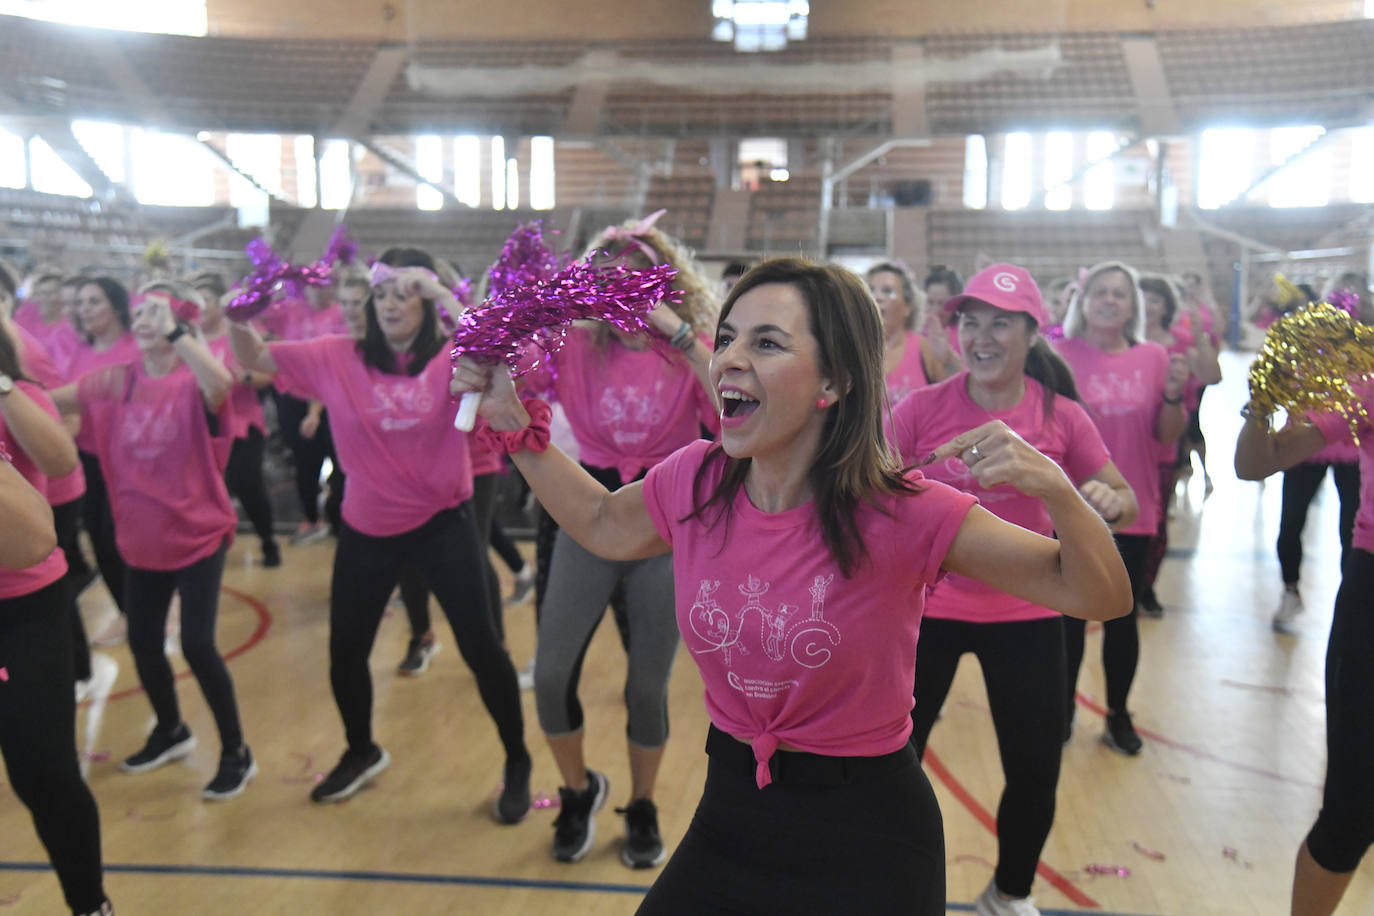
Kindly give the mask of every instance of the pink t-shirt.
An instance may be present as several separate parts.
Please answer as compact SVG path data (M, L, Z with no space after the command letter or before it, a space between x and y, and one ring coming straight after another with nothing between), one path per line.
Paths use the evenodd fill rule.
M337 302L320 309L313 308L305 299L290 298L277 301L258 318L259 323L274 336L284 341L297 341L312 340L319 337L349 334L348 327Z
M267 432L266 422L261 402L254 386L241 381L245 370L234 357L229 339L227 335L208 340L208 348L229 369L235 380L230 396L232 438L246 438L250 429L256 428L265 436Z
M753 744L759 788L771 782L767 764L780 741L802 751L833 756L875 756L895 752L908 740L917 643L925 589L939 578L944 558L975 498L909 471L916 493L882 500L882 510L865 504L855 517L869 555L852 578L845 578L823 545L812 502L778 514L758 511L741 488L727 518L708 525L699 519L683 520L693 511L692 480L705 460L710 462L703 483L702 498L719 482L726 464L719 448L699 439L651 468L642 487L646 506L658 534L672 547L677 620L686 647L701 671L708 714L717 728Z
M915 332L908 332L902 361L886 377L889 405L895 406L909 394L930 384L922 358L922 336Z
M580 461L592 466L617 469L623 481L631 481L685 444L698 440L703 425L714 434L719 431L719 417L711 397L699 382L689 363L677 354L666 355L654 349L630 350L612 339L599 348L593 329L574 327L556 357L557 373L553 389L555 398L563 407L579 446ZM543 379L531 378L526 384L538 391Z
M474 477L491 474L504 472L505 468L504 455L489 448L483 444L483 440L474 433L468 435L468 448Z
M63 376L52 360L43 344L26 329L16 325L20 363L27 375L49 391L65 385ZM79 463L72 472L59 478L48 480L47 497L51 506L60 506L70 502L83 495L86 488L84 473Z
M1361 498L1354 525L1352 543L1355 548L1374 553L1374 423L1369 420L1360 420L1357 425L1360 442L1358 446L1361 481ZM1313 415L1312 420L1329 444L1353 444L1354 440L1349 422L1338 414ZM1364 404L1367 414L1374 409L1374 389L1368 389L1364 395Z
M60 579L67 572L67 564L61 547L55 547L46 559L24 570L13 570L0 566L0 599L12 598L34 593ZM8 455L13 465L23 478L40 493L46 494L48 480L23 450L0 418L0 455ZM59 416L52 400L40 385L21 379L14 384L55 418Z
M70 365L78 349L84 345L84 341L68 319L62 318L50 324L44 321L40 307L30 299L14 312L14 322L30 333L42 343L65 380L71 380Z
M110 366L118 366L141 361L141 354L131 333L125 332L112 346L104 350L97 350L89 343L83 342L75 353L69 365L67 376L69 382L77 381L98 369ZM76 437L76 443L81 450L93 454L96 449L85 421Z
M1140 512L1132 524L1119 532L1123 534L1153 534L1157 528L1161 504L1158 464L1159 444L1154 434L1155 423L1162 405L1169 357L1164 347L1147 340L1118 353L1105 353L1080 338L1066 338L1052 344L1073 370L1080 396L1118 468L1135 493Z
M1100 471L1111 458L1090 418L1079 403L1054 393L1053 412L1047 417L1044 411L1046 390L1039 382L1027 376L1025 396L1009 411L989 411L976 404L967 392L967 371L916 392L893 411L894 445L906 463L916 463L958 435L992 420L1000 420L1066 471L1069 478L1079 485ZM981 623L1012 622L1059 616L1056 611L1019 599L979 581L950 573L936 585L926 600L925 616ZM925 476L976 496L982 505L1000 518L1042 535L1053 537L1053 525L1042 501L1025 495L1007 484L989 490L981 487L958 457L922 467Z
M78 389L84 429L90 429L109 492L119 553L131 567L164 571L184 568L214 553L233 534L237 521L223 478L224 436L212 437L208 413L194 374L183 364L164 376L149 377L141 361L110 367L82 377ZM224 426L229 409L226 402L218 416Z
M472 474L466 434L452 427L459 403L449 395L450 364L440 353L416 376L386 374L364 364L356 341L346 337L330 336L302 342L276 342L268 345L279 370L277 378L283 386L322 402L329 412L331 432L340 461L349 476L341 512L345 522L368 536L387 537L414 530L442 510L458 506L473 495Z

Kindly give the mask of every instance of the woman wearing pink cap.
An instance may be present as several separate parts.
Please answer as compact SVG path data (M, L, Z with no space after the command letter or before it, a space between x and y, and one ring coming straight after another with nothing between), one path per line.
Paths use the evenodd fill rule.
M27 377L10 332L0 323L0 648L0 748L12 788L29 812L73 914L109 912L102 885L101 847L97 806L81 774L75 742L75 707L73 689L73 633L68 614L70 603L64 556L56 541L53 519L44 495L49 477L61 477L77 467L76 449L48 393Z
M979 916L1032 916L1037 912L1028 899L1041 851L1053 822L1066 711L1063 703L1065 662L1062 617L1057 611L1013 596L976 580L950 573L927 594L915 677L912 742L921 757L964 652L978 657L989 699L1006 781L996 821L999 853L995 875L975 905ZM947 300L943 310L955 316L966 370L948 380L912 393L893 410L894 445L906 463L918 461L961 433L998 420L1062 468L1091 506L1114 528L1129 524L1136 515L1135 499L1078 399L1071 371L1037 332L1050 320L1034 280L1022 267L996 263L972 277L963 293ZM923 466L924 475L975 495L983 506L1000 518L1052 538L1053 526L1045 504L1005 484L986 489L958 457Z
M244 739L232 679L214 640L224 560L237 522L222 476L232 437L231 412L227 403L234 379L186 320L199 312L192 290L176 284L154 283L137 298L133 333L142 358L129 364L105 367L54 394L63 413L80 413L83 435L89 436L106 474L118 548L127 563L124 600L129 622L129 642L139 677L158 720L144 747L120 764L125 773L145 772L190 755L197 741L180 715L173 673L164 651L164 636L173 591L180 596L182 652L214 717L222 745L218 770L200 794L208 801L237 797L258 770Z
M1136 606L1127 617L1111 622L1104 628L1103 651L1108 712L1102 741L1124 755L1138 755L1142 746L1126 706L1139 659L1138 610L1145 587L1145 569L1150 540L1157 527L1161 503L1157 456L1160 444L1175 443L1187 423L1183 394L1189 372L1186 359L1145 338L1145 310L1136 270L1120 262L1104 262L1089 270L1065 320L1064 337L1053 345L1073 369L1079 393L1112 456L1135 495L1139 511L1133 523L1118 528L1114 537L1131 579ZM1065 621L1068 659L1067 705L1071 730L1077 679L1083 652L1084 627L1076 621Z
M1058 541L1000 521L967 494L901 469L886 443L880 314L861 279L842 267L781 258L755 267L730 292L718 322L709 378L721 399L721 444L694 441L652 467L645 478L610 492L549 443L547 404L518 400L508 375L463 359L455 370L455 390L484 390L482 409L541 502L588 551L616 561L672 554L678 629L701 673L712 726L705 746L710 759L704 795L686 835L639 909L644 914L863 912L944 915L945 854L938 805L910 744L911 687L925 590L945 572L1013 583L1020 598L1099 619L1128 610L1128 582L1105 525L1060 469L1000 423L986 423L935 448L928 464L959 455L986 489L1007 481L1045 501Z
M487 602L485 542L478 535L471 504L473 484L466 434L453 428L458 406L448 395L450 375L436 306L442 300L456 313L452 293L437 280L431 255L419 249L393 248L384 252L373 269L371 294L365 306L366 330L362 340L339 336L265 344L249 324L234 322L230 331L235 356L246 369L272 374L279 386L322 401L332 417L338 454L349 475L342 506L342 526L333 564L330 595L330 681L344 726L347 748L334 768L310 793L315 802L347 800L389 766L391 756L374 740L372 725L373 690L368 661L389 598L404 567L417 567L448 619L506 752L502 792L493 809L496 820L510 825L523 819L530 807L529 782L532 762L523 738L523 715L515 670L496 633Z

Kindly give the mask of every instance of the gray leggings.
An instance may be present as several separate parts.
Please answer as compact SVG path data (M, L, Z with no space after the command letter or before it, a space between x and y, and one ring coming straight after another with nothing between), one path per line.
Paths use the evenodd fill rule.
M627 737L632 744L653 749L665 744L668 732L667 687L679 639L675 618L671 555L630 562L607 561L586 551L565 532L559 530L553 550L547 591L539 622L535 666L535 694L540 725L546 734L559 737L582 729L583 715L577 692L583 660L615 586L623 581L628 613L630 635L625 697L628 714Z

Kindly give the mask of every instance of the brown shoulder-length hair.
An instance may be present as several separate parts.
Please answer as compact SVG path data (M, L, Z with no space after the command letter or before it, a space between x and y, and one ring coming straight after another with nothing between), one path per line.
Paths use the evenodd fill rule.
M416 337L409 349L410 360L404 368L404 375L418 376L443 347L444 335L439 323L436 301L422 297L422 321ZM402 374L397 360L380 327L376 314L375 298L371 291L364 303L365 330L363 339L356 345L365 364L387 374ZM394 268L419 267L435 272L435 262L431 255L423 249L396 246L386 249L378 258L378 262Z
M879 309L862 279L846 268L794 258L782 258L763 262L746 273L731 290L721 310L719 322L726 320L740 297L765 284L786 284L798 290L807 306L810 331L817 342L819 369L844 394L827 412L820 443L808 473L823 541L845 578L851 577L868 554L856 518L862 502L881 507L884 497L913 491L888 444L885 425L888 408L883 366L883 333ZM729 511L747 475L752 460L731 458L718 443L712 447L694 481L694 510L686 517L707 520L707 510L714 510L708 524L729 523ZM703 501L699 496L708 467L714 460L723 460L726 468L718 485Z

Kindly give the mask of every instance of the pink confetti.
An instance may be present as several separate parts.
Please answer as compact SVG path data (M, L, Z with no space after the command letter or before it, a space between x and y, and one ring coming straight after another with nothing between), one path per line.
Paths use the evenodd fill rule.
M111 757L111 753L108 749L96 752L88 753L82 755L88 760L92 762L103 762L108 761Z
M1090 875L1099 876L1106 876L1129 877L1131 873L1130 868L1124 866L1092 863L1085 866L1084 871Z
M8 682L9 678L9 673L7 667L0 667L0 682Z
M1247 869L1252 869L1252 864L1248 861L1240 858L1237 849L1230 847L1224 847L1222 853L1224 857L1233 861Z
M532 802L532 807L536 809L548 809L560 807L560 799L557 797L551 797L543 791L536 793Z
M994 863L981 856L966 854L960 854L953 859L956 864L969 863L982 865L995 872L996 867Z
M311 755L299 752L292 752L290 756L301 761L299 772L295 775L283 777L282 782L290 784L295 784L311 782L318 783L324 778L322 773L311 774L310 770L314 759Z
M17 892L14 894L7 897L0 898L0 906L11 906L18 902L20 898L21 894Z
M1138 852L1148 858L1163 862L1166 858L1165 854L1159 851L1145 847L1137 842L1132 842L1132 847Z

